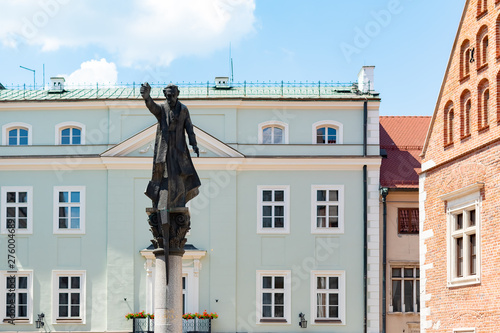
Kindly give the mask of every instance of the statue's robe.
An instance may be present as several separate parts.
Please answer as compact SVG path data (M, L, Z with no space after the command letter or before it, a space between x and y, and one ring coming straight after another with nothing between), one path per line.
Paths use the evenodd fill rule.
M190 146L196 146L197 144L193 127L187 107L178 101L172 111L167 103L159 105L154 102L151 97L146 100L146 105L151 112L158 120L153 162L153 173L145 194L153 201L153 205L159 209L168 209L178 207L184 207L187 202L200 193L198 189L201 183L192 162L189 150L186 143L185 133L187 133Z

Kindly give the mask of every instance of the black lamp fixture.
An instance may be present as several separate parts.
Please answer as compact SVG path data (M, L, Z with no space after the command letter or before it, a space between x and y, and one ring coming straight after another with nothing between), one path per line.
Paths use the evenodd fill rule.
M38 320L36 320L36 328L39 329L44 327L44 315L45 317L44 313L40 313L42 314L38 314Z
M300 320L299 325L302 328L307 328L307 320L305 318L305 314L301 313L299 315Z

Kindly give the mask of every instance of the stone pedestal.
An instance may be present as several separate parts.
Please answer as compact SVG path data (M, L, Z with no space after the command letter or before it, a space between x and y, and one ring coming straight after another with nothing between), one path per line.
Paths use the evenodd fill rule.
M182 290L182 257L186 240L185 236L190 227L190 218L188 209L184 207L168 210L158 211L154 209L146 209L149 216L149 221L154 238L152 242L155 247L154 253L156 258L155 291L155 325L154 329L155 333L182 333L183 297Z

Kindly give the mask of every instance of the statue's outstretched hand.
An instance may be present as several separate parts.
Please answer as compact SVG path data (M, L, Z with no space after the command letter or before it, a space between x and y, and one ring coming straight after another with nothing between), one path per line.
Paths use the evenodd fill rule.
M141 84L140 92L142 97L145 99L146 99L150 97L151 87L148 82L143 83L145 84Z
M197 155L198 158L199 156L199 148L197 146L193 146L193 150Z

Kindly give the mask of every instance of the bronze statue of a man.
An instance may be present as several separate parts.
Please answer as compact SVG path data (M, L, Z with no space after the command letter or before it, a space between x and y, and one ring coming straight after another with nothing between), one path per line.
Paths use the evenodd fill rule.
M179 207L185 207L185 204L199 193L198 189L201 183L191 159L189 150L186 143L185 132L188 136L189 143L199 158L199 152L188 108L178 101L179 89L175 84L169 84L163 91L167 101L160 105L154 102L150 95L151 87L147 82L141 86L140 92L149 110L158 120L154 153L153 170L152 178L148 185L145 193L153 202L153 207L159 209L169 209Z

